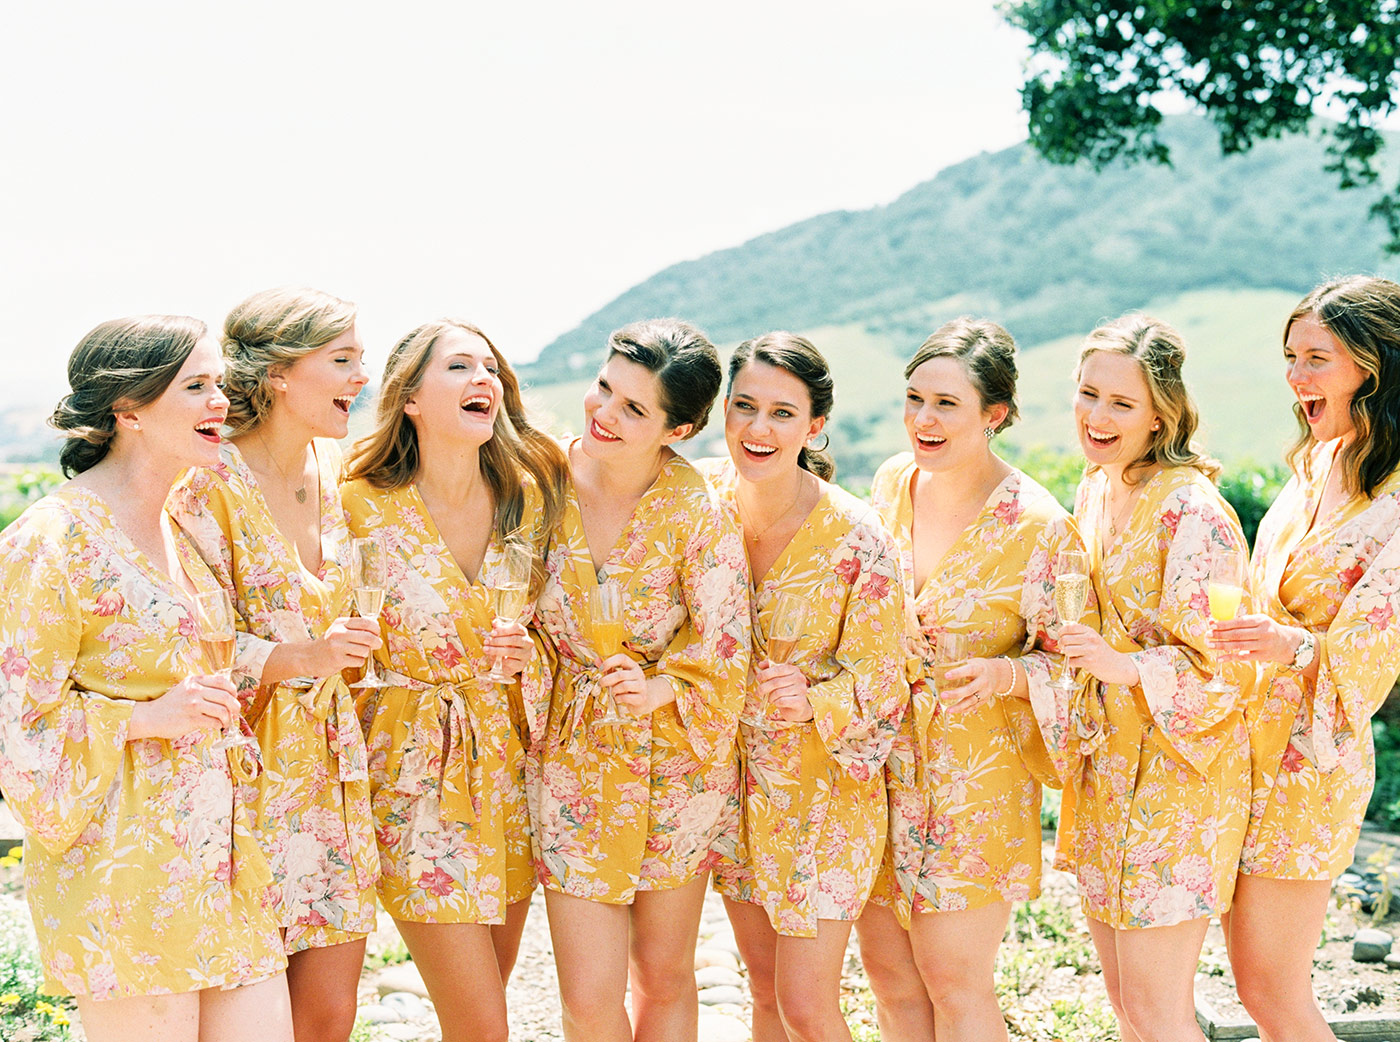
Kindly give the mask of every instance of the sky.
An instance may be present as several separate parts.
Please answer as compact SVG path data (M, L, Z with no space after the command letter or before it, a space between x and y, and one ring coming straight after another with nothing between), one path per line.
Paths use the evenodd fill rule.
M660 269L826 211L882 205L952 163L1025 138L1018 92L1027 44L984 0L869 0L860 6L831 0L715 0L683 4L627 0L517 4L262 0L232 4L70 2L9 5L0 45L0 142L0 365L0 405L53 400L64 391L66 357L81 336L100 320L146 312L191 313L216 326L239 299L268 286L305 283L354 300L374 375L395 340L422 321L448 314L478 323L513 360L525 361L588 314Z

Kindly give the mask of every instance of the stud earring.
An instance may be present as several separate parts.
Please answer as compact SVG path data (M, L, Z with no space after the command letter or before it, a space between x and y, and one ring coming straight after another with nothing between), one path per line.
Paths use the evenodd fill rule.
M134 421L131 427L135 430L141 430L141 425L139 421Z
M984 436L990 441L995 435L996 431L991 427L989 426L984 429Z

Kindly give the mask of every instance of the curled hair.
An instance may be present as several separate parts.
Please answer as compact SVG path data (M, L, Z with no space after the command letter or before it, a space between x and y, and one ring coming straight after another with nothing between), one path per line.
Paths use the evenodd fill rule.
M620 355L648 369L658 378L660 404L671 428L691 424L687 439L703 430L722 382L722 372L716 348L702 332L686 322L673 318L663 318L632 323L613 332L608 340L609 356Z
M208 328L201 321L185 316L149 315L103 322L85 335L73 351L68 362L68 378L71 392L59 402L49 419L50 425L68 434L60 451L60 465L66 477L82 473L106 457L116 433L115 412L140 409L156 401L168 388Z
M1019 416L1016 392L1017 368L1015 360L1016 344L1009 332L995 322L963 316L945 323L926 339L905 368L904 375L907 380L919 366L936 357L951 357L960 361L978 394L981 407L985 411L997 405L1006 405L1007 414L994 431L1000 432L1010 427Z
M494 499L493 529L501 538L516 532L522 525L525 501L522 482L525 472L532 476L541 492L543 503L543 531L551 531L563 510L568 469L567 459L552 437L531 425L522 401L517 377L497 347L477 326L460 320L444 318L417 327L398 342L389 355L377 399L375 424L371 432L356 442L348 455L347 472L350 479L364 479L377 488L392 490L411 483L422 468L417 427L403 409L421 387L437 343L447 334L457 330L481 338L496 360L503 390L502 403L494 422L492 437L480 448L480 468ZM543 582L542 561L537 561L539 585Z
M1097 351L1126 355L1136 361L1149 390L1150 406L1160 419L1160 429L1150 432L1148 444L1142 455L1124 469L1125 480L1131 481L1133 472L1155 465L1166 467L1190 466L1197 469L1212 481L1218 481L1221 464L1202 452L1193 440L1199 424L1199 413L1181 375L1187 352L1180 333L1165 322L1134 312L1098 327L1089 334L1081 347L1075 376L1077 381L1086 358Z
M356 306L333 295L309 288L277 288L256 293L241 302L229 314L224 322L223 345L227 368L224 389L230 401L227 424L231 438L249 432L264 421L274 402L271 380L302 357L335 340L355 325Z
M1289 316L1283 334L1285 344L1293 323L1311 314L1334 337L1365 376L1348 406L1356 437L1339 454L1345 490L1371 498L1400 463L1400 349L1400 285L1383 278L1355 275L1323 283L1305 296ZM1295 402L1294 409L1301 429L1300 436L1288 453L1288 461L1295 472L1308 476L1310 451L1316 442L1301 405Z
M834 382L826 360L813 344L805 338L786 331L776 331L742 342L731 357L728 370L729 391L731 395L735 378L750 361L759 361L783 370L800 380L807 389L812 418L825 418L829 416L834 402ZM798 465L824 480L833 481L836 463L828 452L805 446L799 452Z

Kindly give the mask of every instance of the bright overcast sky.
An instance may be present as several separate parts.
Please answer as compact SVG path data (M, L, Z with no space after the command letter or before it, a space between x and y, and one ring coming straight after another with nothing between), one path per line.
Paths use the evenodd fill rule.
M883 204L953 162L1019 141L1026 131L1017 91L1026 46L984 0L850 0L544 3L243 2L83 2L10 4L0 42L0 135L6 156L0 167L0 318L1 404L61 392L66 354L98 320L145 311L190 312L215 325L238 298L274 284L307 283L356 300L375 376L393 340L420 321L448 313L477 321L510 356L524 360L608 300L661 268L825 211Z

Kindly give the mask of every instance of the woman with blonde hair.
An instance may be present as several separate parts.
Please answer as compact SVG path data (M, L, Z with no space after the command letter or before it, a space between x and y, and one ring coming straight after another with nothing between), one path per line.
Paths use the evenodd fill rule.
M526 545L534 573L522 606L539 594L546 540L562 508L568 466L558 445L528 423L515 374L494 344L475 325L445 318L420 326L400 340L389 356L378 398L376 427L351 451L342 492L353 536L379 538L386 550L386 646L376 655L386 686L366 691L359 704L369 752L371 794L381 861L379 899L394 919L429 990L444 1040L504 1040L508 1034L504 988L515 959L535 883L523 758L531 733L541 734L548 709L549 675L521 620L494 617L493 592L508 587L510 541ZM495 666L515 679L505 686L490 678Z
M822 432L833 403L833 384L826 360L807 339L780 331L741 343L730 360L724 431L731 459L701 462L723 504L742 529L754 584L751 590L756 629L767 655L755 654L751 666L741 747L742 821L730 856L716 866L716 879L749 974L755 1042L850 1039L838 1001L847 941L880 868L888 822L883 767L909 698L903 659L904 602L898 550L871 507L830 483L834 462L809 444ZM805 608L800 626L785 618L795 600Z
M349 532L339 494L340 454L335 440L347 434L350 405L366 384L353 304L310 289L277 289L254 294L229 313L224 328L229 435L217 466L193 472L173 493L170 510L229 593L241 623L236 668L245 719L258 741L264 768L253 785L254 827L280 890L292 1010L298 1041L344 1042L353 1028L366 933L374 928L378 869L363 738L342 670L361 666L380 642L378 621L350 617Z
M532 809L568 1040L608 1041L696 1038L699 1011L692 962L715 841L738 810L738 778L734 744L750 645L747 580L741 536L694 468L671 447L703 428L722 379L716 350L700 331L673 318L634 323L611 334L607 359L584 399L585 433L567 447L572 479L546 562L546 584L536 610L554 665L552 701L543 739L532 748ZM631 978L631 1022L623 1004Z
M1071 520L1050 493L994 453L993 438L1017 418L1015 344L1008 331L993 322L960 317L937 329L907 364L904 419L912 451L887 460L875 477L871 498L900 546L909 604L912 703L886 766L891 822L886 870L856 927L884 1039L988 1040L1008 1037L993 986L993 963L1014 902L1038 895L1041 864L1041 782L1055 780L1027 696L1048 684L1058 661L1053 593L1056 557L1081 547Z
M1083 906L1124 1042L1203 1039L1194 1012L1193 979L1209 918L1228 910L1245 820L1248 757L1239 668L1222 668L1208 652L1213 558L1243 558L1246 544L1235 514L1213 485L1220 466L1195 448L1196 411L1181 377L1186 351L1175 329L1144 315L1130 315L1092 331L1080 351L1074 419L1088 468L1077 494L1075 515L1088 549L1089 574L1099 606L1101 633L1081 624L1064 627L1059 644L1071 668L1081 671L1079 689L1038 688L1032 699L1065 781L1056 865L1077 872Z
M1400 460L1400 285L1386 279L1355 275L1318 286L1296 306L1283 330L1285 373L1302 433L1288 458L1294 475L1260 524L1251 567L1258 612L1215 626L1215 647L1262 668L1261 682L1246 706L1253 765L1252 801L1233 907L1224 924L1240 998L1267 1042L1311 1042L1333 1038L1312 994L1310 975L1332 882L1350 864L1375 775L1371 718L1385 700L1400 666Z
M292 1042L291 1020L267 863L249 833L246 808L229 757L216 742L239 713L234 687L202 654L196 594L218 590L215 579L163 512L169 488L186 468L216 464L227 400L218 386L224 368L217 343L198 319L148 316L102 323L83 338L69 360L71 390L50 421L68 435L59 459L71 480L31 507L0 536L4 599L0 620L0 787L26 831L25 885L49 994L74 994L90 1042L234 1042L255 1022L263 1039Z

